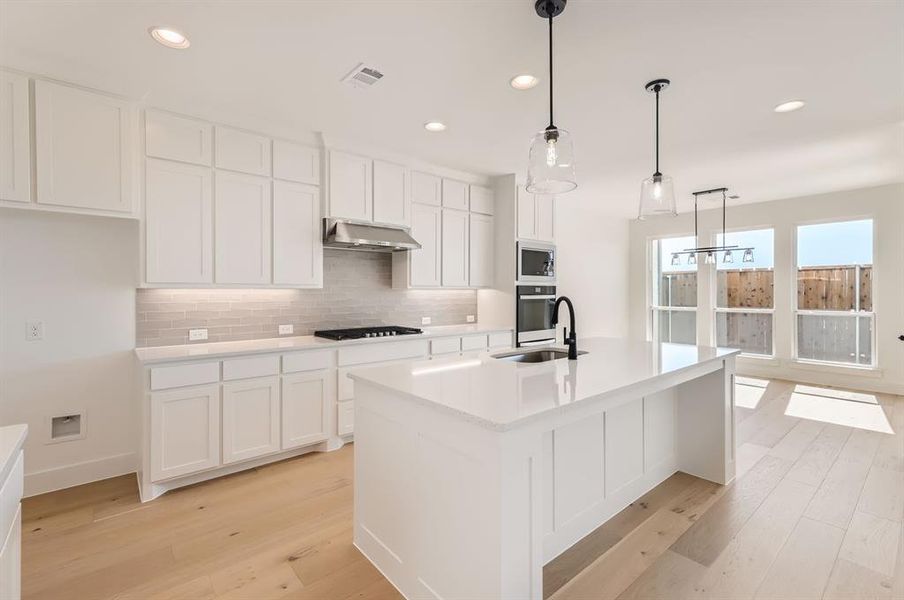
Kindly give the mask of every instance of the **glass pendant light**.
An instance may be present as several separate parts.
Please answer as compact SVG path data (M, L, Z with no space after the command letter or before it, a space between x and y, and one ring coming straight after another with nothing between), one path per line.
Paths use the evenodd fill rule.
M671 260L671 264L672 266L676 266L680 265L680 260L679 255L675 253L676 254L672 254Z
M690 253L688 259L687 264L690 265L696 265L697 263L697 258L695 253Z
M645 89L650 92L655 94L655 170L652 176L642 182L639 214L637 218L642 219L654 215L677 215L677 210L672 178L662 174L659 169L659 94L670 85L670 81L666 79L657 79L646 84Z
M724 253L723 259L723 263L733 263L733 257L732 252L733 251L729 250Z
M574 150L571 135L567 131L556 126L553 119L553 18L564 11L567 0L537 0L534 8L540 17L548 20L549 42L549 125L532 138L529 154L529 163L526 190L531 193L556 194L572 191L577 187L575 172Z
M710 251L706 253L705 260L705 264L714 264L715 262L715 257L714 253Z
M749 249L746 249L743 255L743 262L747 263L751 263L754 262L753 249L751 248L747 248Z

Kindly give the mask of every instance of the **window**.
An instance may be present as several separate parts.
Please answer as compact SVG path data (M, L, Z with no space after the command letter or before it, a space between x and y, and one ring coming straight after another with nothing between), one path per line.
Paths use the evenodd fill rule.
M774 270L774 229L757 230L727 233L724 241L721 233L717 235L717 245L736 245L743 249L752 248L750 252L743 250L726 253L718 253L716 268L715 336L717 346L737 348L746 354L773 356Z
M874 322L872 281L873 277L873 220L860 220L825 224L798 226L797 233L798 279L796 321L797 357L804 360L872 366L874 362Z
M673 259L673 253L696 246L693 236L653 240L651 256L653 262L651 270L652 277L650 302L653 337L654 341L696 344L697 270L697 264L687 265L687 255L680 256L678 261Z

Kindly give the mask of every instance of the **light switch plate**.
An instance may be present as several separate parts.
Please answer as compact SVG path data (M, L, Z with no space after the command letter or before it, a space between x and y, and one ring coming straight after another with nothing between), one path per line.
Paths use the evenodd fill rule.
M430 325L431 323L431 317L422 317L421 322L422 325Z
M189 329L189 341L200 341L208 339L208 330L205 328L198 329Z
M466 321L469 323L471 323L475 322L475 316L473 315L467 315L466 317Z
M294 333L294 324L284 324L278 326L278 335L290 335Z
M38 341L43 339L44 331L44 326L43 321L37 320L30 320L26 322L26 341Z

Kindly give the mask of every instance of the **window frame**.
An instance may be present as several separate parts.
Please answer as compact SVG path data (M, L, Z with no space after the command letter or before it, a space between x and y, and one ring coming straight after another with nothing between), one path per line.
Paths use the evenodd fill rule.
M695 313L694 339L693 344L699 344L699 335L698 326L700 298L699 289L700 285L701 271L699 261L697 267L697 288L695 296L695 305L691 307L681 306L666 306L654 301L657 289L654 285L654 271L661 276L657 263L661 252L658 243L664 240L693 237L693 233L678 233L660 236L649 237L647 241L647 267L646 271L647 307L647 326L648 332L647 339L657 343L661 342L659 331L659 318L662 313L673 312L691 312ZM666 342L670 343L682 343L680 342Z
M791 361L801 365L869 371L878 371L879 367L877 325L878 320L877 295L879 276L876 259L878 252L877 218L873 213L839 218L831 218L808 221L799 221L792 223L792 249L791 280L792 284L791 313L792 328L791 349ZM799 231L801 227L856 222L859 221L871 221L872 262L871 266L871 295L872 311L857 310L845 311L816 310L799 308L798 278L800 269L799 260ZM872 331L870 342L871 364L866 364L814 359L799 356L799 315L846 317L855 319L856 327L859 332L860 317L869 317ZM860 303L859 276L857 282L856 305ZM859 333L856 338L856 344L859 349ZM864 265L854 265L859 268Z

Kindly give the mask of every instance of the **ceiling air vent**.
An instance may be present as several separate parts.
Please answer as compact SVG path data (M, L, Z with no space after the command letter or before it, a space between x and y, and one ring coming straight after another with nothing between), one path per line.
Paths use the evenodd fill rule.
M370 87L382 79L383 74L374 68L366 66L364 63L359 63L356 67L349 72L341 81L357 87Z

